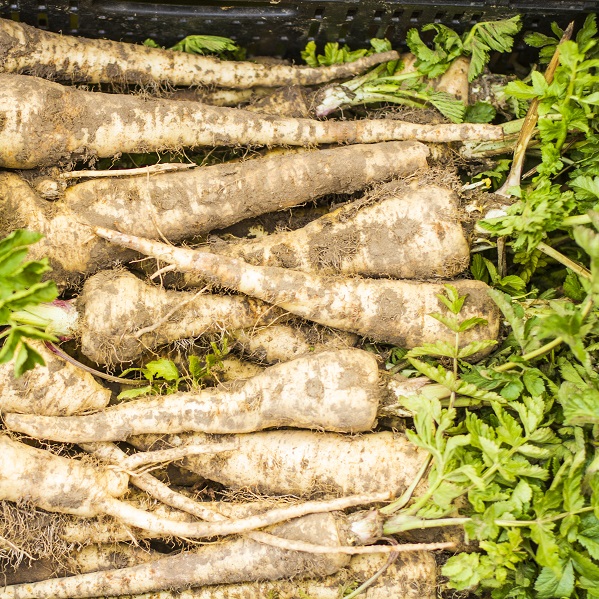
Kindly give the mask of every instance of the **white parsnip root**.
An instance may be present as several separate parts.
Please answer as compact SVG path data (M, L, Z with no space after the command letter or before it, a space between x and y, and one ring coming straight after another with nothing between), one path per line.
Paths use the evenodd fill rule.
M144 398L110 407L95 414L65 418L19 414L5 414L5 423L8 428L36 438L71 443L127 440L130 436L148 433L175 433L193 431L222 434L227 433L242 433L287 426L345 432L358 432L370 430L375 422L381 394L379 387L378 365L374 355L357 349L347 349L309 355L271 367L251 379L221 390L206 389L190 393L177 393L155 398Z
M134 596L122 597L120 599L264 599L270 597L281 599L296 599L303 596L312 599L339 599L350 585L363 583L384 567L388 556L364 555L353 557L347 567L335 574L322 579L303 579L242 583L234 585L222 585L188 589L183 591L165 591ZM436 565L434 555L423 551L414 553L400 554L376 582L359 597L363 599L437 599Z
M409 348L439 340L455 343L455 334L429 314L439 310L437 295L443 292L443 284L401 280L365 279L356 277L326 276L277 267L263 267L250 265L238 259L175 247L97 227L96 233L106 239L176 266L180 271L201 274L208 282L227 287L274 304L296 315L324 325L359 334L376 340ZM459 294L467 296L461 313L464 318L479 317L486 319L487 324L470 330L460 336L460 343L481 342L481 350L488 350L489 346L484 341L497 339L500 320L498 308L487 294L488 286L481 281L459 280L452 282Z
M15 378L13 372L14 366L13 361L0 365L0 412L28 413L52 416L66 416L79 412L98 410L107 406L110 399L110 391L96 382L92 376L60 358L41 343L29 342L41 354L45 362L45 366L39 366L26 372L20 378Z
M347 121L321 121L260 115L244 110L160 99L144 99L134 96L81 91L33 77L0 73L0 167L25 169L94 157L108 157L120 153L165 151L199 146L274 145L307 146L349 143L372 143L394 140L414 140L436 142L503 139L503 129L492 125L460 124L425 125L386 119ZM77 115L76 119L65 119L65 115Z
M387 492L355 495L325 502L308 502L291 508L277 508L267 513L234 521L216 522L183 522L159 517L118 499L126 491L128 484L128 474L107 468L102 470L73 459L65 458L11 439L4 433L0 438L0 450L4 459L0 463L0 500L19 502L26 500L36 506L51 512L65 513L88 518L101 515L110 515L125 524L162 535L170 535L186 538L200 538L243 533L307 514L328 512L364 504L385 501L391 495ZM225 439L220 449L215 441L214 451L230 449L229 440Z
M165 238L175 242L231 225L243 219L298 205L331 193L352 193L373 184L427 170L428 147L418 142L384 142L379 144L363 145L304 151L301 156L278 155L181 171L156 174L145 172L138 176L94 179L68 187L57 201L51 202L42 199L29 183L14 173L0 173L0 234L7 234L13 227L30 228L46 236L29 250L32 259L47 257L53 267L52 278L61 286L76 283L82 276L110 266L117 260L126 261L134 257L133 253L108 244L90 234L90 226L114 227L117 222L123 232L156 239Z
M441 186L417 181L408 186L402 182L395 181L381 186L360 200L345 205L297 230L280 232L261 238L228 243L211 243L208 250L213 253L241 259L253 265L290 268L306 272L356 274L363 276L385 276L393 278L415 279L450 278L464 270L469 262L469 246L460 222L459 201L455 192ZM188 274L185 278L186 287L201 285L201 279Z
M269 495L291 495L307 497L317 494L339 496L388 490L398 497L410 486L426 459L426 454L407 441L404 435L387 432L351 436L334 433L324 433L296 430L281 430L239 435L234 435L237 445L235 451L219 453L216 457L206 455L186 457L180 464L205 478L219 482L234 490L248 490ZM159 449L189 444L198 445L206 442L202 433L163 436L146 435L129 439L130 443L140 450Z
M216 58L107 40L90 39L61 35L2 18L0 22L0 68L5 72L25 73L57 80L93 83L130 83L134 84L167 83L177 86L203 85L239 89L247 89L257 86L274 87L291 84L314 85L336 79L350 77L378 64L398 59L399 55L394 51L370 55L354 62L317 68L282 65L267 65L249 62L223 61Z
M166 589L183 589L194 586L237 583L255 579L270 580L297 577L302 575L321 576L334 573L348 564L349 557L341 554L329 553L318 557L308 553L290 551L263 545L246 537L198 547L194 550L167 556L149 563L117 570L105 571L0 588L0 599L74 599L112 595L135 594ZM332 547L345 544L346 540L343 522L330 513L307 516L278 526L271 531L280 536L300 540L318 539L322 544Z

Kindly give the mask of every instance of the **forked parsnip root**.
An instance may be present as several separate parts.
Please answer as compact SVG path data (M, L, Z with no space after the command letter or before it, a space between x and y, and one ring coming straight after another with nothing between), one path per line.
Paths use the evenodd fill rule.
M114 570L84 574L74 576L0 588L0 599L77 599L91 597L130 594L222 584L228 584L258 580L272 580L304 576L323 576L334 573L349 564L349 556L333 553L316 556L305 552L296 552L264 545L247 538L240 538L197 547L193 550L164 557L146 564ZM280 525L271 530L276 535L297 540L317 540L323 545L333 547L347 543L344 519L330 514L315 514Z
M439 312L440 304L437 295L443 293L443 284L402 280L368 279L346 276L326 276L278 267L253 266L239 259L180 248L98 227L96 233L106 239L173 265L181 271L200 274L205 280L269 302L296 315L327 326L355 333L383 342L409 348L442 340L454 345L455 334L429 314ZM463 318L479 317L485 319L487 324L475 327L460 335L460 345L481 341L481 351L488 351L489 345L484 340L495 340L498 335L500 320L498 308L487 294L488 286L481 281L467 280L450 281L462 296L467 296L461 314Z
M260 238L226 243L217 241L210 244L206 250L215 254L238 258L257 266L277 266L306 272L356 274L363 276L383 276L401 279L417 279L450 278L462 272L469 264L469 245L460 222L459 200L454 192L441 186L417 181L408 186L403 182L394 181L380 186L363 198L350 203L296 230L279 232ZM188 273L184 280L186 286L202 285L202 278Z
M15 378L13 361L0 365L0 412L30 413L51 416L67 416L77 413L98 410L107 406L110 399L110 391L102 386L88 373L65 361L49 350L42 343L28 342L41 354L45 362L45 366L38 365L33 369L25 372L22 376Z
M90 234L90 226L114 227L117 222L123 232L156 239L165 238L175 242L229 226L243 219L299 205L328 194L352 193L373 184L427 170L428 147L418 142L384 142L376 144L307 150L298 155L276 155L176 172L88 180L67 188L57 201L49 202L41 198L29 183L14 173L0 173L0 234L5 235L17 227L35 230L45 235L30 251L33 259L47 257L53 269L52 278L60 286L76 283L81 277L110 266L116 261L130 260L134 253L110 245Z
M186 393L178 393L157 397L142 398L111 407L93 414L76 417L57 417L20 414L4 414L6 427L40 439L74 443L105 441L126 441L130 436L151 433L176 433L194 431L219 434L252 432L269 428L294 427L354 433L370 430L374 425L382 393L379 383L378 365L374 355L356 348L312 354L270 367L257 376L222 389L207 389Z
M88 517L108 515L125 524L160 534L188 538L210 537L242 533L306 514L326 512L386 500L390 493L364 494L338 499L333 502L310 502L294 507L292 517L288 508L279 508L258 516L228 522L184 522L161 518L118 499L128 489L128 474L108 468L99 469L78 460L62 457L11 439L5 434L0 436L0 450L3 458L0 462L0 499L16 502L27 501L33 505L49 511ZM215 441L214 451L231 448L229 441L225 440L220 449Z
M37 78L0 73L0 167L24 169L95 157L108 157L120 153L165 151L202 146L275 146L279 145L302 146L367 143L395 140L413 140L436 142L502 139L502 127L469 123L432 125L410 123L389 119L342 121L321 121L261 115L239 109L209 106L197 103L142 98L135 96L89 92L63 86Z
M399 497L415 479L427 456L402 435L388 432L350 436L341 434L294 430L281 430L230 436L236 440L236 450L221 453L217 456L191 456L181 461L181 465L205 478L219 482L234 490L248 490L268 495L291 495L306 497L315 495L340 496L356 493L367 493L387 490ZM163 436L147 435L128 439L133 446L141 450L205 443L205 435L198 433Z
M362 72L378 64L398 59L398 52L392 51L370 55L351 63L339 64L317 68L282 65L269 65L239 61L222 61L216 58L101 39L91 39L62 35L41 30L24 24L2 19L0 23L0 68L5 72L16 72L70 82L147 84L152 83L169 83L176 86L204 85L238 89L247 89L257 86L274 87L291 84L314 85L336 79L349 77Z

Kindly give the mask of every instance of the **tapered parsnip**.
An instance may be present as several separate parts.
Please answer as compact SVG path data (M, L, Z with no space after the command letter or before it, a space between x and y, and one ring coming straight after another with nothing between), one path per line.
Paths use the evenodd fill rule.
M409 443L403 435L386 432L352 436L330 433L320 433L305 431L283 430L234 436L239 445L235 451L219 453L218 457L194 456L181 461L182 465L208 479L219 482L235 490L249 489L260 493L305 496L316 494L339 495L387 490L398 496L411 484L426 458L425 453ZM164 446L178 446L185 443L198 444L203 442L203 434L170 435L163 438L155 436L132 437L129 441L139 449L158 449Z
M268 326L241 330L232 332L231 335L235 342L234 348L240 348L242 353L254 360L267 363L285 362L306 354L336 349L342 349L355 346L358 341L357 335L314 325L301 325L273 324Z
M277 267L262 267L250 265L238 259L174 247L153 241L98 228L96 233L111 241L175 265L180 271L201 273L206 280L270 302L294 314L318 323L408 348L439 340L455 343L455 334L429 314L440 310L437 295L443 292L443 284L408 281L360 279L356 277L326 276ZM467 297L460 315L464 318L481 317L487 319L487 324L472 329L460 335L460 344L497 338L500 320L498 308L487 294L488 286L480 281L458 280L452 282L460 295Z
M190 88L181 88L161 94L161 96L172 100L195 101L216 106L228 106L232 107L249 102L254 101L271 94L273 88L263 87L256 87L249 89L240 90L232 89L216 89L196 87Z
M110 515L125 524L160 534L190 538L211 537L245 532L311 513L322 513L368 503L383 501L389 497L389 493L364 494L338 499L333 502L308 502L292 508L277 508L267 513L234 521L218 522L185 522L161 518L117 498L127 490L128 477L124 472L116 473L110 469L101 470L76 460L59 456L12 440L5 434L0 436L0 449L3 458L0 462L0 499L17 502L26 501L45 510L87 517ZM217 451L218 442L214 442Z
M290 268L307 272L357 274L364 276L385 276L404 279L451 278L465 269L469 263L469 246L460 223L459 200L454 192L438 185L416 181L408 187L402 182L387 183L360 200L353 202L317 219L300 229L276 233L262 238L229 243L212 243L208 252L238 258L254 265ZM184 280L187 286L202 285L201 279L189 273Z
M128 83L139 84L168 82L173 85L187 86L194 85L215 85L221 87L243 89L259 86L275 87L290 84L313 85L358 74L377 64L397 59L399 54L392 51L364 57L355 62L316 68L281 65L266 65L248 62L224 61L215 58L113 41L66 36L44 31L9 20L0 20L0 68L5 72L26 73L58 80L94 83Z
M151 549L124 543L118 543L95 544L80 548L74 548L65 556L59 559L45 558L31 562L24 562L17 568L0 575L0 582L4 585L11 585L34 582L76 574L109 570L128 567L158 559L163 555Z
M195 588L175 592L165 591L121 598L122 599L266 599L270 597L281 599L296 599L303 597L314 599L339 599L350 585L366 581L385 565L387 556L363 555L353 557L347 567L335 574L322 579L294 580L286 580L267 582L251 582L232 585ZM359 596L363 599L435 599L437 595L436 566L434 554L426 552L400 554L396 560L374 584Z
M177 172L87 181L67 188L62 199L51 203L41 199L28 183L13 173L0 173L0 234L4 235L19 227L35 230L46 236L31 249L31 257L48 257L53 268L52 276L59 286L75 282L84 274L90 274L119 260L130 260L133 254L119 250L92 236L89 227L98 225L110 228L118 222L123 232L159 239L165 237L174 242L231 225L243 219L301 204L331 193L352 193L374 183L405 176L427 169L428 147L417 142L386 142L381 144L360 145L302 152L301 156L280 155Z
M43 325L65 337L75 337L79 342L82 354L99 364L111 364L130 361L159 346L183 339L226 330L248 329L281 319L284 315L282 311L266 304L243 296L221 296L208 293L168 291L143 281L123 270L99 272L87 280L80 295L70 302L70 307L77 317L66 327L60 329L58 320L62 315L62 307L43 307ZM25 319L39 313L40 309L36 308L17 313L17 317Z
M147 564L103 572L99 572L0 588L0 599L49 599L73 599L111 595L136 594L152 591L179 589L257 580L272 580L302 576L323 576L334 573L348 564L349 556L332 553L316 556L308 553L291 551L267 546L246 538L239 538L197 547L193 550L165 557ZM339 520L331 514L319 514L304 517L278 526L271 531L279 536L308 541L317 539L322 545L333 547L347 544L343 518Z
M38 365L35 369L27 371L19 378L15 378L13 372L14 366L12 362L0 365L0 412L30 413L57 416L66 416L79 412L98 410L108 405L110 398L110 391L98 384L90 374L64 361L40 343L29 342L41 354L45 361L45 366Z
M144 398L114 406L91 415L66 418L17 414L4 414L7 429L19 431L35 438L72 443L107 441L123 441L134 435L149 433L175 433L193 431L221 434L226 433L242 433L287 426L345 432L358 432L370 430L375 423L380 396L378 366L374 355L356 348L312 354L270 367L260 374L228 389L218 390L207 389L191 393L177 393L155 398Z
M209 106L197 103L142 98L135 96L83 91L32 77L0 73L0 166L11 168L31 168L93 157L108 157L119 153L175 150L187 147L223 145L228 146L244 145L257 146L283 145L310 146L333 143L374 143L384 141L409 139L432 142L464 141L469 139L488 140L502 139L502 127L474 124L426 125L383 119L348 121L321 121L261 115L238 109Z

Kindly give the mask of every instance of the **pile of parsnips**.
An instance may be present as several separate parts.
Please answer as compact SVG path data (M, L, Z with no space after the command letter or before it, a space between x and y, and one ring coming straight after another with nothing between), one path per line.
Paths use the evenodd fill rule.
M0 492L5 518L0 527L0 565L7 577L0 598L64 598L127 595L150 597L337 597L346 584L370 579L388 561L389 545L376 544L384 532L384 504L414 490L427 458L400 434L375 429L382 407L399 396L425 392L422 381L397 381L380 372L375 355L355 347L366 339L410 348L456 337L429 314L441 310L437 297L448 279L466 299L461 316L487 319L461 336L462 345L497 338L500 317L482 282L454 279L468 266L469 246L460 224L460 202L453 191L427 181L429 149L422 143L501 138L500 130L488 125L419 125L395 120L316 121L183 101L84 91L39 78L91 83L205 85L233 89L317 84L350 76L397 54L374 55L350 64L319 68L227 62L156 49L58 36L4 20L0 25L0 167L0 234L27 227L45 234L30 254L32 258L49 257L55 282L64 290L83 282L80 294L70 302L68 336L78 339L81 353L97 365L130 364L174 341L225 331L248 356L260 356L261 365L245 366L243 377L214 387L110 405L111 392L86 372L41 348L47 363L15 380L7 363L0 384L1 435ZM125 176L99 177L92 171L84 182L68 185L75 162L133 152L159 152L211 146L322 146L328 147L170 172L148 169ZM377 186L362 197L299 228L258 239L219 242L196 251L173 246L251 217L302 204L329 194L351 194ZM365 597L435 597L435 558L421 549L446 547L440 544L405 547L391 567L365 593ZM253 502L206 502L151 475L150 466L173 461L195 475L190 481L214 481L235 492L249 490L269 498ZM113 265L137 260L144 253L183 272L179 284L189 290L166 290ZM27 526L45 540L32 553ZM297 328L297 317L315 326Z

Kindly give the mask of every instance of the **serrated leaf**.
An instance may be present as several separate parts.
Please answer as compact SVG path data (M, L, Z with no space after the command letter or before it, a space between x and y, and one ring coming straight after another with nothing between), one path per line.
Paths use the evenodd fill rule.
M540 372L535 369L527 369L524 373L522 379L527 391L533 396L538 396L542 395L545 389L545 384Z
M460 323L459 328L459 332L464 332L476 326L485 326L488 324L488 320L484 318L480 317L473 317L464 320Z
M42 356L34 349L29 345L23 341L22 341L20 345L14 361L14 376L17 378L21 376L25 371L32 369L37 365L45 366L45 362Z
M441 569L442 575L448 577L450 587L458 590L462 590L476 586L480 581L479 571L480 556L476 553L462 553L455 556L450 557Z
M451 314L449 315L438 313L430 313L426 315L437 320L443 324L449 329L454 332L459 332L460 323L457 317Z
M534 588L537 593L538 599L560 599L566 597L570 597L574 591L574 586L575 582L573 565L569 560L558 576L552 568L544 567L536 580Z
M560 558L559 549L556 538L551 526L547 524L535 521L530 524L531 537L537 545L537 561L540 565L550 569L555 573L560 571Z
M444 341L438 341L434 343L428 343L410 350L406 355L406 357L433 356L457 357L455 345L450 344Z
M159 359L161 360L152 361L146 364L144 370L145 370L144 374L151 380L153 378L160 378L166 381L174 381L180 378L179 372L177 367L173 361L166 359Z
M494 340L483 340L479 341L472 342L463 347L459 350L458 357L462 359L469 357L496 345L498 341Z
M489 102L477 101L476 103L467 107L463 118L464 122L473 123L488 123L492 122L496 115L496 109Z
M152 394L153 390L152 385L140 387L125 390L121 392L117 397L117 399L132 399L138 397L147 395Z
M570 424L580 425L589 424L595 424L599 423L599 391L587 386L582 392L579 387L572 383L565 381L561 386L558 394L558 398L563 408L565 423Z

